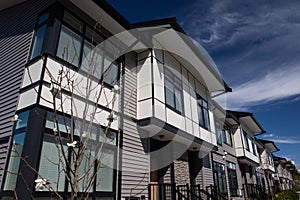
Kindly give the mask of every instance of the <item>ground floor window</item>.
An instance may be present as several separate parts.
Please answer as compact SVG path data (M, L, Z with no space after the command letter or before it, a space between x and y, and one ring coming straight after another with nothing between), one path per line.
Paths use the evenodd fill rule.
M223 196L227 197L228 194L226 181L225 166L226 165L216 162L213 163L214 179L214 183L217 188L218 193L222 194Z
M238 186L236 170L236 165L233 163L227 161L226 163L228 178L229 183L230 195L231 196L233 197L238 196Z

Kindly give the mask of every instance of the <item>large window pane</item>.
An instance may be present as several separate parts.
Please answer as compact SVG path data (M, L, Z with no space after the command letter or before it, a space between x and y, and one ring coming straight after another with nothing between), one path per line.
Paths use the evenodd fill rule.
M30 111L28 109L28 111L18 114L18 120L17 118L15 129L18 129L26 127L27 125L29 114Z
M227 197L227 186L226 182L225 167L224 165L220 163L214 162L214 178L215 178L214 182L217 187L218 192L224 196Z
M110 85L115 85L117 83L118 75L118 66L107 58L108 57L105 57L104 64L104 68L103 72L104 82Z
M177 111L182 112L182 91L176 88L175 89L175 104L176 110L179 110Z
M95 47L89 42L85 41L83 51L83 55L81 67L82 70L99 79L100 79L102 75L103 63L103 59L102 52L99 48Z
M15 188L16 187L17 175L17 174L19 170L20 159L22 152L24 143L25 135L26 135L24 131L23 133L19 133L14 135L13 138L13 142L9 158L9 162L7 170L7 173L4 186L4 190L11 190Z
M235 164L227 161L226 163L228 176L229 183L230 195L231 196L233 197L238 196L238 185L236 172L236 168Z
M174 88L173 84L167 79L166 78L165 85L165 92L166 100L166 104L174 108L175 108L174 100L174 96L173 92Z
M56 145L56 141L54 136L52 136L45 134L42 149L40 160L39 173L44 179L48 179L50 182L51 187L58 191L64 191L65 181L65 174L63 170L63 165L65 165L65 163L62 156L63 156L61 151ZM64 144L64 151L67 156L67 148ZM49 189L45 188L44 189L40 189L38 190L45 191L49 191L47 190ZM61 158L63 162L60 161Z
M71 131L71 119L67 117L65 117L61 115L57 115L58 120L58 128L57 125L55 123L54 113L50 112L47 112L46 128L53 129L59 129L59 131L67 133L67 132L70 133Z
M42 50L42 46L43 44L44 38L46 31L47 26L46 24L42 26L35 30L35 32L33 38L32 47L30 57L30 59L32 59L40 55Z
M77 34L68 28L66 26L62 25L61 30L58 47L57 52L57 56L67 61L76 66L80 65L79 64L80 55L81 45L82 38Z
M114 151L112 150L106 150L106 151L102 153L101 159L99 160L100 164L99 171L98 169L97 175L96 190L99 191L112 192L113 190L113 186L114 180L113 176L114 158Z

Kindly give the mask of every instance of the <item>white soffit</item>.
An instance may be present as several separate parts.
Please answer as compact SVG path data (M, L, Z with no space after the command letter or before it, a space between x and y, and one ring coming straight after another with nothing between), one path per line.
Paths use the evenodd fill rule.
M203 61L199 58L178 34L177 32L172 29L167 29L153 36L166 50L171 50L174 52L171 52L180 56L190 63L190 65L189 66L185 66L191 73L195 75L195 77L202 77L207 87L210 92L217 91L224 91L225 89L222 78L212 73L209 69L210 66L205 65Z
M79 8L96 21L97 21L101 24L100 25L104 27L112 33L115 34L121 32L125 30L125 28L116 21L94 2L90 0L70 0L70 2L71 2Z
M0 0L0 11L13 6L26 1L27 0Z
M248 126L253 132L257 132L259 133L264 131L262 130L261 129L257 124L252 118L251 116L244 116L246 117L242 117L240 118L242 122Z

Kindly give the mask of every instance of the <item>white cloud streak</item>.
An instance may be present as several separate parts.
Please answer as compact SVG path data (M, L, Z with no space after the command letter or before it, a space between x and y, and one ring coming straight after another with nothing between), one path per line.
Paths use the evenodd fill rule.
M278 69L275 71L271 71L267 74L259 79L253 79L250 81L233 88L233 92L226 95L227 104L227 108L232 109L244 109L248 107L260 105L295 96L300 94L300 67L292 67L288 68ZM256 73L259 74L259 72Z
M263 139L270 140L276 143L283 144L300 144L300 139L298 138L297 138L278 136L274 134L266 134L261 136Z

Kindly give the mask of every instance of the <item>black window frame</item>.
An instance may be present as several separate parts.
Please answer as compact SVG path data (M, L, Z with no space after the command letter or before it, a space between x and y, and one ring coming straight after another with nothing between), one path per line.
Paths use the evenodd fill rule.
M226 166L228 179L230 196L233 197L237 197L239 196L238 191L239 187L238 189L238 183L236 169L236 164L228 161L226 161ZM234 170L231 166L230 168L230 164L234 166Z
M249 153L250 151L250 146L248 138L249 139L247 132L243 130L243 140L245 144L244 143L244 147Z
M213 162L213 170L214 184L217 189L218 193L219 193L227 197L228 191L227 185L226 174L225 165L221 163L214 161ZM222 184L222 188L218 187ZM219 174L221 174L221 179L218 178L220 178ZM219 191L222 189L224 189L224 191Z
M222 128L220 122L219 122L215 120L215 128L216 136L217 144L222 146L222 140L223 142L222 136L222 132L221 134Z
M184 113L184 106L183 91L182 80L178 77L170 70L165 67L164 68L164 78L165 101L165 105L172 110L177 113L181 115ZM181 103L180 102L181 110L176 106L176 90L180 91ZM173 96L173 102L174 106L169 104L167 101L167 90L169 90ZM166 81L169 81L172 85L172 90L166 86ZM176 82L176 78L177 80L177 85ZM170 76L172 77L169 77Z
M70 66L76 71L82 70L81 71L83 74L87 75L88 73L82 69L82 65L84 54L85 43L87 42L91 44L92 46L93 47L97 45L106 39L108 34L100 32L85 21L77 17L73 12L68 9L64 8L61 15L57 18L60 22L59 30L58 31L59 33L57 38L56 45L54 53L57 58L66 63ZM73 32L80 37L80 46L78 62L78 66L71 63L60 56L58 55L59 43L61 35L62 28L63 26ZM103 76L105 66L103 64L102 68L101 73L102 74L99 81L100 83L103 81L105 86L109 88L111 88L119 81L120 77L120 58L117 59L112 61L111 62L118 68L117 70L117 74L116 79L113 83L109 83L105 80L105 76ZM64 20L65 13L69 14L70 16L74 18L82 24L82 30L80 31L74 27ZM103 50L105 57L113 58L114 57L111 53L105 50L107 49L103 49ZM97 37L94 35L93 38L89 38L88 35L87 31L88 29L93 31L93 35L94 34L98 35ZM92 77L90 78L95 78L96 81L100 78ZM96 41L95 37L96 38L99 38L100 41ZM104 30L103 32L108 32ZM110 64L110 66L108 68L112 66ZM102 32L102 27L101 30Z
M229 125L225 124L224 125L222 131L223 143L225 143L227 145L232 147L232 134L231 127ZM229 137L228 139L227 134L227 132ZM229 140L229 144L228 142Z
M199 126L209 131L211 130L211 125L209 111L210 106L208 102L202 97L198 94L196 93L197 108L198 118L198 122ZM201 113L203 121L200 121L199 113L201 110ZM207 114L207 116L205 116L205 111ZM207 123L206 120L206 119L208 119ZM205 108L205 104L207 105ZM208 125L208 127L205 126Z

